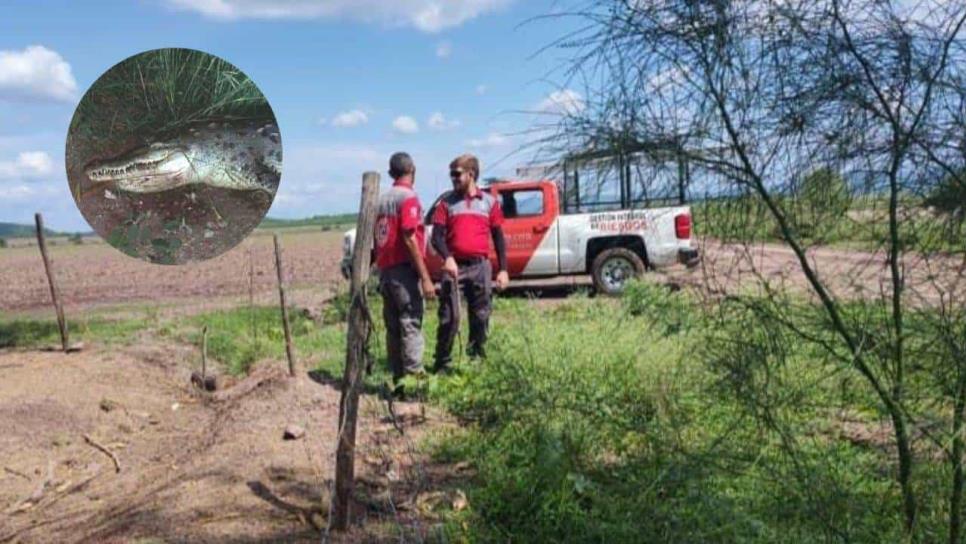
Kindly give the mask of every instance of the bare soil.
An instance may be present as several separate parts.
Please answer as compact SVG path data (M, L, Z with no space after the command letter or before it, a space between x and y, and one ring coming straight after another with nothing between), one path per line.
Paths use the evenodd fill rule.
M253 263L255 300L271 304L277 296L272 242L270 232L259 231L235 248L211 260L179 266L153 265L125 255L106 244L58 245L50 248L61 295L68 315L78 310L106 309L130 303L143 303L186 313L233 305L247 300L249 289L249 265ZM778 244L757 244L746 247L709 240L695 241L702 254L702 265L691 270L677 264L650 276L657 280L698 287L715 292L732 292L767 280L773 287L806 294L811 290L792 249ZM310 307L345 284L339 272L342 233L285 228L281 231L285 276L294 303ZM892 291L886 250L875 251L819 247L808 249L807 258L834 296L849 298L879 297ZM50 310L50 293L37 247L0 248L0 312L30 313ZM906 296L924 304L935 304L954 295L961 301L966 292L966 255L919 255L908 253L901 264L905 279ZM551 300L591 286L586 275L543 280L513 282L509 295L533 296Z
M676 265L660 272L655 276L672 283L689 286L714 295L762 290L765 284L775 291L784 291L815 298L815 294L797 256L790 247L774 244L756 244L752 245L724 244L714 240L699 240L697 244L702 256L700 265L690 270ZM843 248L811 247L806 250L806 259L832 298L851 299L875 299L892 296L891 268L886 249L872 251ZM907 252L898 264L904 278L903 295L908 303L917 306L932 306L966 300L966 255L922 255Z
M195 348L145 336L129 348L92 345L77 353L0 351L0 542L319 542L333 471L339 395L331 377L305 375L274 380L233 401L215 403L192 387L189 373L198 365ZM138 305L150 305L179 315L248 301L249 263L253 262L256 299L263 304L278 300L271 237L259 232L240 246L213 260L176 267L153 265L126 256L106 244L56 245L51 250L68 318L96 311L118 316ZM384 403L367 394L362 405L357 456L358 494L354 510L358 526L340 539L350 542L417 540L428 536L438 522L438 506L460 504L459 487L468 475L464 468L434 464L415 446L427 435L454 425L442 416L413 403L396 405L405 436L397 431ZM690 271L677 265L649 278L720 292L748 288L749 278L808 293L808 285L791 250L780 246L741 247L703 241L703 265ZM341 233L283 230L282 241L290 301L299 306L314 308L343 283L338 271ZM876 296L890 289L888 264L883 253L817 248L807 254L836 296ZM51 314L47 284L36 246L0 249L0 314ZM903 263L909 293L935 303L942 292L962 294L964 269L961 257L910 255ZM560 298L589 285L586 277L520 283L505 296ZM304 439L282 440L285 427L295 424L308 430ZM118 473L111 457L100 447L115 455L121 467Z
M196 355L191 347L145 341L139 345L111 350L96 346L74 354L0 351L0 542L318 542L324 525L334 468L339 392L329 379L304 375L274 380L233 401L215 402L190 386L190 368ZM450 468L435 466L414 446L431 430L451 425L434 412L425 414L416 403L396 403L397 422L406 433L397 432L385 404L369 394L362 400L357 447L357 499L352 511L358 526L335 541L368 542L424 538L437 520L431 509L454 494L459 474ZM283 429L294 424L307 430L304 439L283 440ZM121 467L118 472L111 457L100 446L115 455Z
M213 259L177 266L151 264L126 255L106 244L60 245L51 247L50 251L62 301L68 314L78 311L129 303L145 303L149 305L215 303L220 299L248 299L250 258L254 268L254 289L257 296L268 298L277 288L272 238L269 232L257 232L235 248ZM307 288L323 291L336 288L342 281L339 271L342 233L289 229L280 232L286 284L292 289ZM27 312L50 308L50 294L38 248L27 246L0 250L0 312Z

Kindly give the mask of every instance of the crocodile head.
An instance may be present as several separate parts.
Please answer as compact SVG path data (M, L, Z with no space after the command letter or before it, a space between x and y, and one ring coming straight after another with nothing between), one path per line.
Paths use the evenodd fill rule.
M137 149L115 160L96 162L86 168L86 174L91 182L98 185L110 183L120 190L136 192L157 192L188 184L191 180L193 171L191 162L181 146L162 143L155 143L146 148Z

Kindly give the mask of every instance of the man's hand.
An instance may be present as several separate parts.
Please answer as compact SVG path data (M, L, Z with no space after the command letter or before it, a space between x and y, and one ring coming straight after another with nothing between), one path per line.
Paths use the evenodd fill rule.
M508 272L506 270L502 270L498 272L496 279L497 289L501 291L505 289L508 286L509 282Z
M458 267L456 262L454 258L451 256L446 258L443 265L443 271L448 274L452 276L454 279L458 277Z
M421 281L421 288L424 300L431 300L436 298L435 285L432 280L427 278Z

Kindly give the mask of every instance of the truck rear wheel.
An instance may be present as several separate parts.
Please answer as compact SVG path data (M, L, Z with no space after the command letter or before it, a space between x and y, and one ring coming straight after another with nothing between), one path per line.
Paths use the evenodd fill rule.
M643 275L645 268L643 261L639 255L627 248L611 248L601 252L594 260L592 267L592 278L596 292L611 296L618 295L622 293L628 282Z

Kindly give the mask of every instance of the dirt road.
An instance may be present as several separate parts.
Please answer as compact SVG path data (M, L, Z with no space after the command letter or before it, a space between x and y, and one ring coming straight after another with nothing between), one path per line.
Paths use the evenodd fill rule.
M745 247L735 244L724 244L711 240L704 240L697 243L703 256L701 265L691 270L675 266L663 273L669 280L697 287L715 293L732 293L742 290L759 290L765 281L773 288L812 296L813 292L803 271L800 261L790 247L772 244L756 244ZM838 248L817 247L807 249L806 256L818 279L827 286L832 296L846 299L891 296L892 289L891 270L885 249L876 252ZM907 252L899 264L904 278L904 297L913 305L935 305L941 302L966 301L966 254L956 256L944 255L925 256Z

